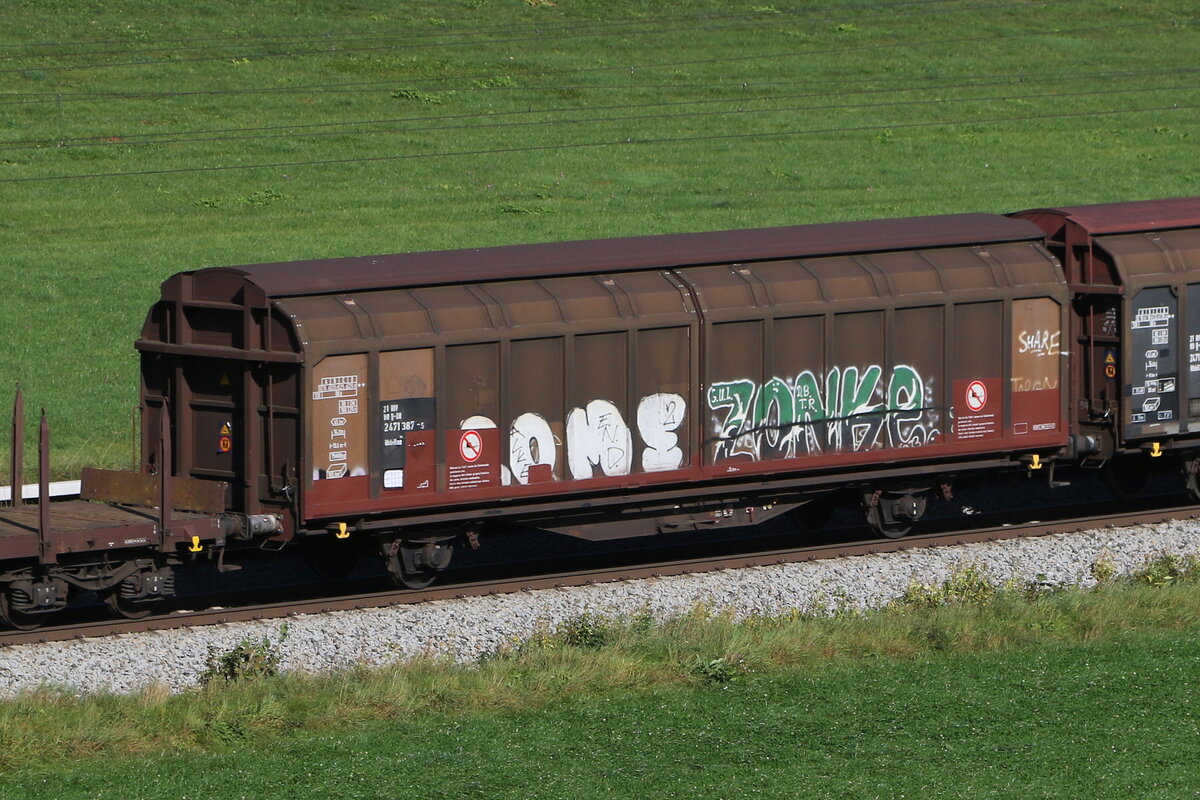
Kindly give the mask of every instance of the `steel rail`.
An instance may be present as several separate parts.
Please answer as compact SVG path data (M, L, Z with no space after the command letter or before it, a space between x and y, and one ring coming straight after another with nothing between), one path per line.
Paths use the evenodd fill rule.
M62 641L239 622L284 619L304 615L427 603L436 601L700 573L940 547L1077 532L1200 518L1200 507L1190 505L1157 510L1111 513L1063 520L1022 522L947 533L916 534L900 539L879 539L768 550L733 556L725 555L663 561L627 566L566 571L560 573L449 584L422 590L395 590L363 593L338 597L266 603L233 608L220 607L193 611L178 611L137 620L107 620L77 623L28 631L0 631L0 646Z

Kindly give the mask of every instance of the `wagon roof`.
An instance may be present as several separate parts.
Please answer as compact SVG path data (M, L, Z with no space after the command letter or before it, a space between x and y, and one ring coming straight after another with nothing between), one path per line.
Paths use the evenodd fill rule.
M278 297L351 292L377 289L651 269L927 248L973 245L1042 238L1042 232L1029 222L990 214L979 213L882 220L843 222L757 229L606 239L258 264L217 269L238 271L269 296Z
M1021 212L1017 216L1034 220L1040 216L1051 216L1064 218L1094 236L1200 226L1200 197L1191 197L1037 209Z

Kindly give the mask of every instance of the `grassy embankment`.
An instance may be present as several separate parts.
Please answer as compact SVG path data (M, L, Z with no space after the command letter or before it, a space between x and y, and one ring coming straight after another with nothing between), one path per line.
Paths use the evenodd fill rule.
M80 464L119 465L126 459L128 410L135 401L136 365L130 344L162 278L185 268L286 259L1034 206L1195 194L1196 168L1195 7L1180 0L1121 2L733 4L716 0L408 3L401 8L319 3L86 0L5 7L0 72L0 391L23 379L30 407L47 406L54 424L59 474L73 476ZM695 616L661 627L585 620L469 670L422 662L389 672L241 681L174 698L158 693L78 701L46 694L0 707L2 797L628 796L1179 796L1195 792L1197 584L1171 582L1025 600L1008 591L984 604L925 607L919 595L902 613L734 624Z
M1182 0L771 4L699 0L666 4L624 0L419 2L371 7L333 3L66 0L6 5L0 39L0 343L0 402L21 379L30 411L46 406L54 423L57 476L74 477L81 464L120 466L128 461L130 408L136 403L136 362L131 345L160 281L176 271L226 264L564 239L703 230L1184 195L1196 192L1198 128L1193 5Z
M941 586L914 586L888 610L735 621L700 611L666 623L585 617L505 650L477 665L457 666L431 660L331 676L275 675L271 642L253 642L215 659L208 685L176 697L154 688L133 697L72 698L47 691L0 706L0 784L6 798L35 796L53 784L58 797L116 797L135 785L138 797L223 797L261 790L271 797L316 797L334 790L347 797L385 797L408 791L431 796L566 796L574 783L580 796L619 796L639 785L655 795L873 796L875 791L962 796L1122 796L1177 796L1200 787L1193 764L1199 712L1195 667L1200 648L1200 560L1174 557L1158 559L1130 579L1113 581L1105 561L1093 570L1101 585L1092 591L991 583L982 568L966 567Z

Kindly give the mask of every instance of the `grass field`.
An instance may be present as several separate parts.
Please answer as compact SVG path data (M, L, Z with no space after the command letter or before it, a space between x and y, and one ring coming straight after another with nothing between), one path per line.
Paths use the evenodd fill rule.
M965 211L985 211L1198 194L1200 41L1194 3L1183 0L884 0L880 2L501 0L383 3L282 0L9 0L0 19L0 403L20 379L30 412L45 406L54 426L57 477L75 477L80 465L123 466L138 378L132 343L161 280L182 269L278 260ZM758 651L722 629L617 651L570 647L501 660L468 675L439 669L369 680L353 675L290 687L268 681L180 698L34 699L0 710L1 759L0 797L491 797L1013 797L1178 797L1197 793L1195 660L1200 656L1195 584L1169 588L1139 617L1131 600L1112 608L1108 624L1064 612L1018 617L1004 637L965 614L911 616L898 641L869 626L840 632L840 645Z
M56 474L72 477L81 464L120 465L128 462L130 409L136 402L136 361L131 344L162 279L179 270L261 261L976 210L1007 211L1036 206L1195 194L1200 130L1195 7L1185 0L997 2L954 0L793 3L487 0L370 5L352 2L81 0L6 3L0 43L0 397L22 380L30 409L46 406L55 429Z
M45 694L0 709L0 796L17 798L392 798L813 797L1178 798L1200 791L1194 760L1200 706L1195 665L1200 655L1200 584L1185 572L1156 564L1136 581L1085 592L1029 593L960 579L932 592L916 592L892 611L830 618L759 619L744 623L695 615L661 625L624 621L580 621L474 667L417 663L385 671L334 676L261 678L216 685L174 699L152 691L130 698L78 700Z
M368 726L356 733L295 742L267 752L232 752L210 757L170 757L132 763L97 764L8 781L6 798L206 798L469 798L761 797L784 798L960 797L965 798L1175 798L1192 796L1200 786L1192 757L1197 734L1194 665L1200 654L1200 638L1189 636L1128 635L1104 644L1051 648L1037 654L973 655L902 664L864 664L805 675L777 675L732 685L590 699L545 712L457 717ZM1190 716L1190 727L1169 723Z

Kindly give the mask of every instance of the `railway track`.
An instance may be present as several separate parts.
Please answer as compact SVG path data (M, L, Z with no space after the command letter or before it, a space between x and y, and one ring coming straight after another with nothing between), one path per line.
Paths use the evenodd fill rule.
M61 641L256 620L283 619L303 615L421 603L460 598L716 571L965 544L1200 518L1200 506L1187 505L1159 509L1117 512L1050 521L1033 520L1013 523L993 524L969 530L916 534L900 539L877 539L769 549L735 555L723 554L611 567L567 570L554 573L465 581L416 590L373 591L328 598L294 600L228 607L213 607L201 610L180 610L138 620L104 620L79 622L33 630L0 632L0 646Z

